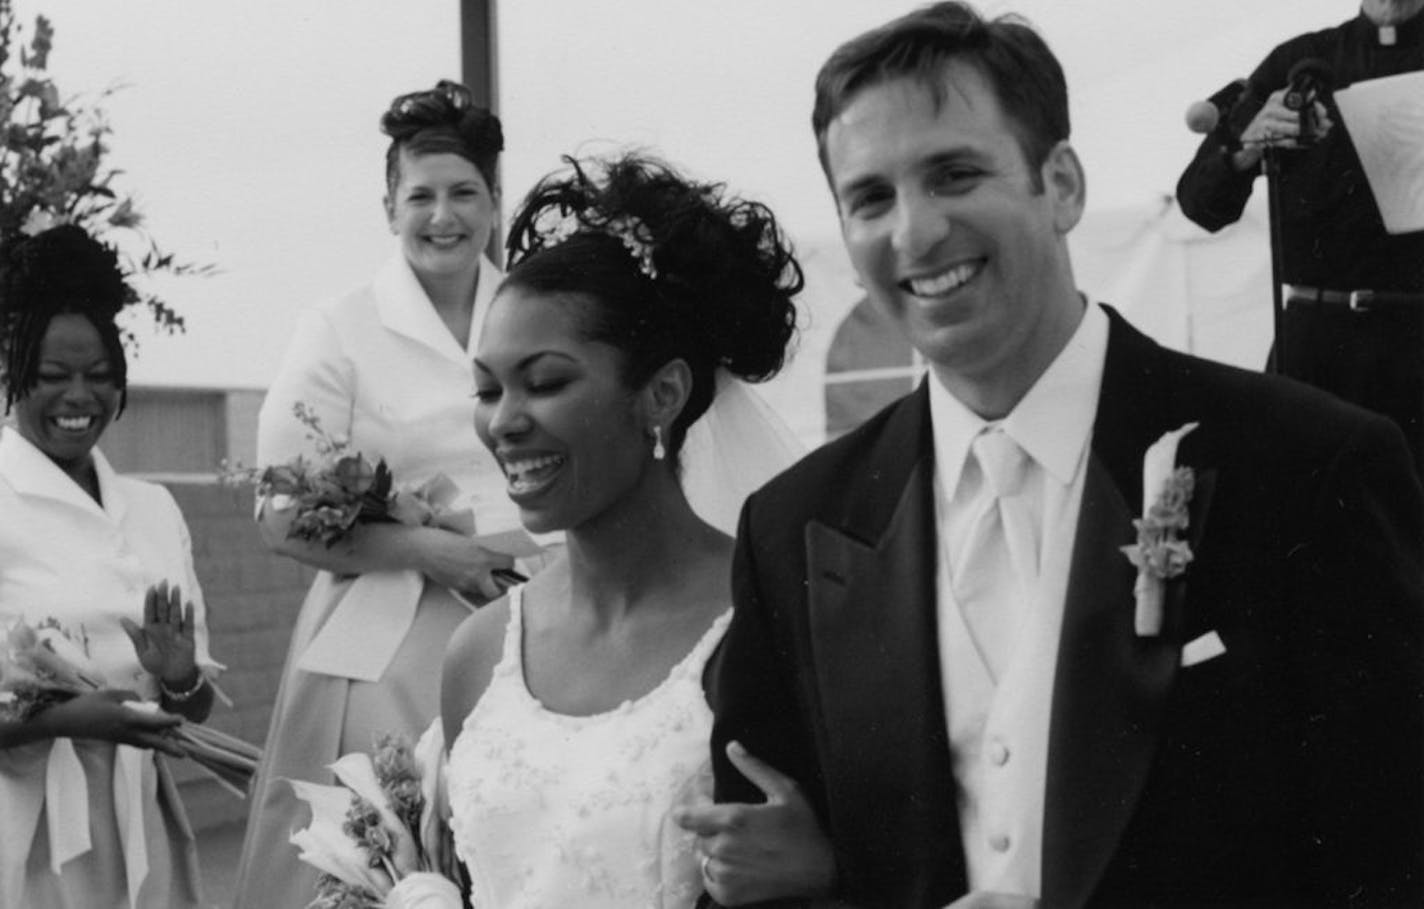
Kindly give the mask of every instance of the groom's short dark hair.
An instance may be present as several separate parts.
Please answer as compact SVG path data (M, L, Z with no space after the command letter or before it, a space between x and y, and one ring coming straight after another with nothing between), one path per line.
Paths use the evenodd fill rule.
M1066 81L1060 64L1044 41L1023 18L1007 15L985 21L972 7L956 0L923 7L848 41L832 53L817 75L812 122L822 166L829 177L824 139L830 124L863 88L906 77L929 89L938 104L945 91L943 68L956 59L975 67L986 79L1015 130L1025 158L1035 175L1053 147L1070 136Z

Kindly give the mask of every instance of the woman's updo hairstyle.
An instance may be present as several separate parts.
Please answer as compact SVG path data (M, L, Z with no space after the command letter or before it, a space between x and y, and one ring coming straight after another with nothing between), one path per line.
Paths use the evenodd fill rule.
M497 162L504 145L501 123L488 109L476 104L468 88L454 81L440 80L434 89L405 94L395 98L381 119L380 128L392 140L386 152L386 171L388 192L393 195L400 178L400 151L405 150L416 156L447 153L457 155L469 161L479 170L491 192L495 191Z
M531 190L513 219L507 244L510 266L503 286L543 294L565 294L590 300L581 319L588 337L620 349L626 355L624 380L632 388L642 387L664 364L681 357L691 368L693 382L688 402L669 430L668 449L677 453L689 426L706 411L714 397L718 367L752 383L768 379L782 367L797 322L793 297L805 286L802 271L770 210L763 204L725 196L724 185L691 182L662 162L633 153L609 160L564 159L569 170L548 176Z
M115 319L124 306L138 298L125 281L116 251L92 238L83 228L63 224L33 236L15 234L0 245L0 381L4 384L6 412L37 385L40 348L52 319L59 314L80 314L96 327L106 351L120 395L118 411L122 412L126 397L126 366L121 331Z

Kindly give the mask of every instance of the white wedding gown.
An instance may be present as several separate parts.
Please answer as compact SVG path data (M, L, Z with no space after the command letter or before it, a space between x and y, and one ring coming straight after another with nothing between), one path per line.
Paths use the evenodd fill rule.
M656 689L607 713L573 717L548 711L526 688L521 657L521 589L510 591L510 616L501 660L483 697L466 719L451 748L448 761L448 788L456 850L472 876L472 904L480 909L551 909L555 907L688 909L702 891L694 839L670 820L670 810L695 791L710 792L709 743L712 715L702 688L703 668L730 621L730 610L718 619Z

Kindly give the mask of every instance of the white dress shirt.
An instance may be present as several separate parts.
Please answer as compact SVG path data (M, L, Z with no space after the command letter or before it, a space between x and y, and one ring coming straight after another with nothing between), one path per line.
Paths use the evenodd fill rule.
M370 284L308 310L296 322L280 367L267 392L258 418L258 464L268 465L315 453L308 429L293 417L293 406L300 402L316 413L328 434L345 434L366 457L384 457L397 482L417 484L444 472L466 494L480 533L518 526L518 510L508 498L503 475L475 433L473 355L490 302L503 275L490 261L481 262L467 346L461 348L438 314L403 255L396 253L382 267Z
M193 603L196 661L211 674L222 667L211 658L204 598L193 568L189 532L172 494L161 486L117 475L97 448L92 452L102 504L88 495L76 482L13 427L0 427L0 627L7 629L19 619L33 625L53 618L75 639L82 637L88 658L110 687L129 689L148 699L158 698L157 680L144 670L119 619L142 622L146 589L162 580L180 586L184 600ZM53 870L90 850L88 785L76 748L106 747L87 740L56 738L0 751L0 905L11 905L23 881L38 823L45 822ZM148 872L142 800L153 796L157 771L151 751L122 745L115 748L113 789L131 905Z
M299 402L316 414L325 433L349 437L353 449L371 459L384 458L397 484L415 486L444 473L462 492L452 509L470 508L479 535L520 528L518 509L508 497L503 473L474 430L473 355L491 301L503 274L482 257L467 344L462 348L441 319L403 254L397 252L386 262L369 285L309 310L297 322L280 368L269 389L258 417L258 463L264 466L316 455L309 429L292 415ZM303 670L367 681L379 681L413 623L424 582L418 571L367 572L359 576L299 658Z
M1100 308L1090 304L1069 342L1010 414L992 424L970 411L933 378L928 382L935 457L935 498L938 535L937 604L938 645L954 775L959 788L958 813L970 888L1040 897L1043 815L1052 688L1070 563L1107 346L1108 320ZM975 644L955 596L951 554L962 552L976 515L966 506L978 490L962 489L961 478L974 436L996 424L1018 443L1029 457L1023 493L1036 543L1038 572L1017 588L1003 590L1002 620L1018 623L1009 632L1014 643L1000 678L995 679Z

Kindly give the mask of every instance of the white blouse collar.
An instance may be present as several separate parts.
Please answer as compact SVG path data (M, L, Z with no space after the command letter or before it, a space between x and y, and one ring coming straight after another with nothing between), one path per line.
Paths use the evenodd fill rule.
M476 346L478 335L490 302L503 274L482 254L467 347L462 350L439 316L403 254L397 252L379 270L372 284L378 315L383 325L390 330L408 337L457 362L468 363Z
M97 514L104 514L116 522L122 519L126 504L118 489L117 475L97 446L91 450L103 506L96 502L63 470L12 426L0 427L0 476L6 477L16 491L25 495L54 499Z

